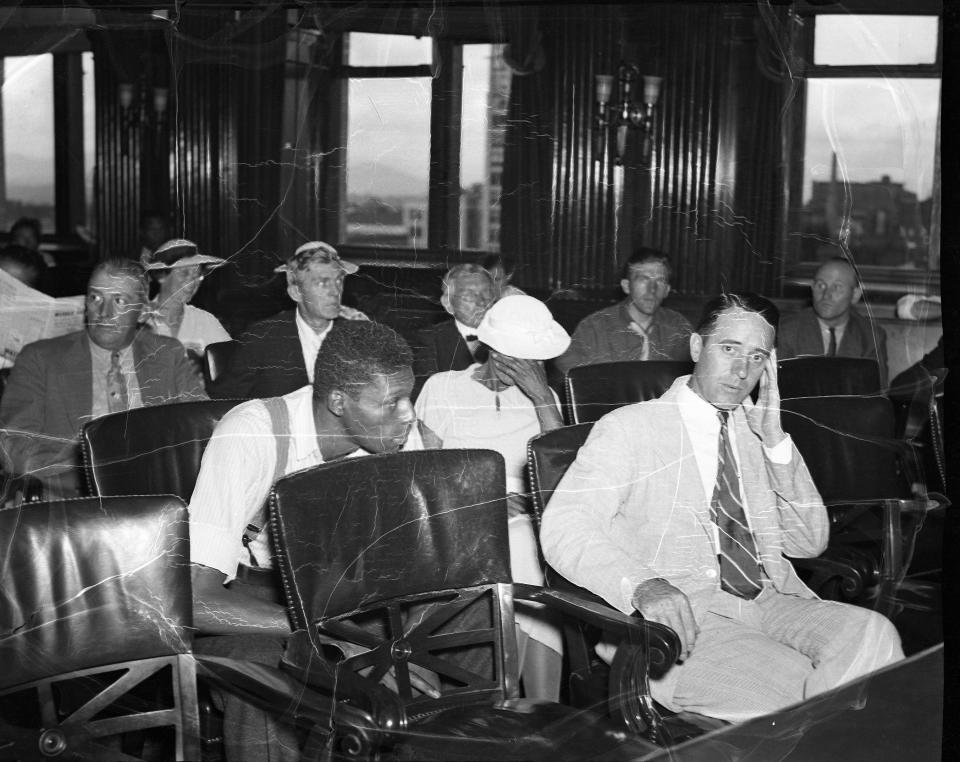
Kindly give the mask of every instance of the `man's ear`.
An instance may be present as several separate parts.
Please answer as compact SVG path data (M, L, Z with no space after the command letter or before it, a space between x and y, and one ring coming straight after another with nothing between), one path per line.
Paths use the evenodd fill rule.
M334 389L329 391L326 397L326 407L332 414L338 417L342 416L344 412L344 392L338 389Z
M445 287L442 292L440 302L443 307L447 313L452 315L454 314L452 306L450 301L449 290Z
M287 292L291 299L298 304L300 304L302 300L302 293L298 283L289 271L287 273Z
M690 352L693 362L698 362L703 346L703 338L697 333L695 332L690 335Z
M625 295L630 295L630 283L629 279L624 278L620 280L621 289Z
M851 305L859 302L862 296L862 288L856 286L853 291L853 296L851 300Z

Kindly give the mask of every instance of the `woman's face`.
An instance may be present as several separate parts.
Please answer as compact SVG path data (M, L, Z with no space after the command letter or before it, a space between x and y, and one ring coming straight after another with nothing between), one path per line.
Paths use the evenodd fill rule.
M196 293L203 280L202 267L198 265L172 267L161 280L161 294L164 300L172 298L185 304L189 302Z

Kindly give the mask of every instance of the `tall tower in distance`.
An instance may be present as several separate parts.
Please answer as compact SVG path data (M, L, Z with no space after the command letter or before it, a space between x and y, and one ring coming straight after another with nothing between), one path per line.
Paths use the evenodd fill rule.
M490 252L500 252L500 233L502 177L506 123L510 92L512 74L503 57L504 45L493 45L491 49L490 64L490 84L488 93L487 168L486 201L487 217L485 249Z

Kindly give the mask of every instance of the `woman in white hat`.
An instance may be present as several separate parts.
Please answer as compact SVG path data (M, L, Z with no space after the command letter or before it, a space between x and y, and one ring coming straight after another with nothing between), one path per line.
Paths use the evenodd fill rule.
M528 295L507 295L488 309L477 330L478 339L489 348L489 358L464 370L437 373L427 380L414 405L419 418L441 438L444 448L484 448L500 452L505 459L510 525L511 563L514 581L542 586L543 576L530 516L524 472L527 442L532 436L563 426L558 398L548 385L542 361L561 355L568 348L571 339L542 302ZM521 637L521 675L526 696L557 701L559 696L562 646L559 628L540 611L517 602L517 617L521 630L530 638Z
M201 284L206 272L224 262L222 258L198 253L196 243L183 239L172 239L164 243L153 252L145 254L140 261L158 287L157 295L150 302L145 321L156 333L178 339L184 346L189 356L200 362L207 344L231 340L231 336L211 313L188 304Z

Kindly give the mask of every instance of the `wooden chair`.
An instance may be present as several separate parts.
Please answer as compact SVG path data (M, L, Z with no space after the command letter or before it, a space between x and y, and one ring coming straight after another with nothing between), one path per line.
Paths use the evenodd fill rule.
M186 501L190 499L198 476L203 452L215 426L226 412L241 403L236 400L206 400L140 408L97 418L85 424L81 434L81 445L89 495L174 494Z
M568 422L575 424L597 421L604 415L621 406L656 398L665 392L677 377L691 373L693 368L693 362L675 361L623 361L575 367L568 372L565 379Z
M565 615L582 617L626 642L623 671L631 673L646 660L648 649L666 648L660 659L676 659L676 643L662 637L664 630L563 593L511 584L503 463L500 454L475 450L432 450L355 458L327 464L280 479L271 497L272 528L294 629L284 665L308 685L331 694L339 705L352 706L367 713L364 722L343 721L335 715L327 735L314 741L336 753L347 750L359 759L387 754L392 759L583 759L606 755L616 758L638 757L655 749L636 733L647 730L641 716L622 717L619 727L590 712L547 702L520 699L513 600L532 600L557 608ZM417 671L433 680L440 697L432 697L416 691L410 673ZM330 639L340 643L346 655L339 661L330 660ZM392 693L379 682L390 673L398 689Z

